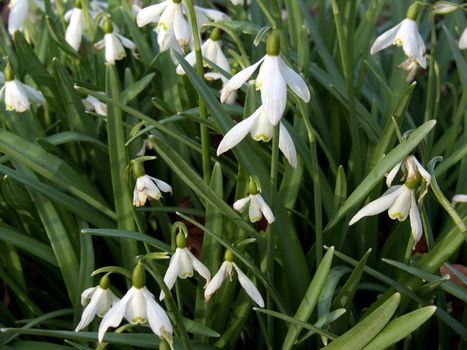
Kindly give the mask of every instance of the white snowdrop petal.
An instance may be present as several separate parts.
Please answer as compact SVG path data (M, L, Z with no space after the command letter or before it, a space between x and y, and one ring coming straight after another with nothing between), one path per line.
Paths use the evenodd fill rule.
M193 276L193 262L189 254L189 250L186 247L182 249L180 248L176 248L181 251L180 252L180 256L178 266L178 277L182 279L185 279Z
M164 2L146 7L140 10L137 15L136 17L137 25L140 27L144 26L150 23L154 23L157 22L162 13L166 8L171 0L166 0Z
M310 98L310 92L306 83L302 77L292 69L280 58L281 62L280 63L280 69L283 76L287 84L295 94L301 98L305 103L309 102Z
M420 239L423 234L423 228L421 219L419 211L417 205L415 197L415 195L412 190L411 200L411 204L409 216L410 218L410 224L414 241L414 247Z
M188 255L192 261L192 265L195 271L196 271L205 279L207 284L209 282L211 277L210 274L209 269L198 259L189 251L187 250Z
M188 55L185 56L185 60L192 66L194 66L196 62L196 55L195 51L191 51ZM177 74L182 75L186 74L185 73L185 72L181 65L179 63L176 69Z
M163 308L155 301L153 295L148 291L146 287L142 287L142 293L146 302L146 313L149 325L153 332L162 338L165 332L171 334L173 333L173 329L169 318L167 314Z
M378 36L374 43L373 44L370 50L370 52L372 55L388 47L393 44L396 38L398 32L401 26L402 22L399 24Z
M191 40L192 35L191 28L189 24L183 15L182 11L181 6L178 6L174 14L174 18L173 27L175 37L181 47L184 48L188 46Z
M175 252L172 256L170 260L169 266L164 277L164 283L165 283L169 290L171 290L177 278L178 274L180 255L181 250L178 247ZM159 298L159 300L163 300L165 297L164 291L163 293L162 289Z
M248 203L249 203L251 196L247 196L247 197L242 198L234 202L233 207L235 210L239 211L243 211L243 210Z
M249 217L250 221L254 223L255 222L260 221L262 217L261 206L259 202L258 201L257 195L251 196L251 197L249 209Z
M45 99L42 93L34 88L28 85L18 82L24 90L26 93L26 94L30 101L43 105L45 103Z
M458 47L462 50L467 48L467 28L465 28L459 40Z
M452 205L454 205L458 203L463 203L467 202L467 194L458 194L454 196L453 195L452 201Z
M238 275L238 279L241 285L245 291L256 304L262 308L265 306L264 301L261 295L256 287L253 283L240 269L235 263L232 263L236 270Z
M134 293L132 297L128 302L125 313L125 319L132 324L143 324L147 322L146 311L146 302L141 289L141 288L132 287L135 289Z
M78 51L81 43L82 37L82 32L84 25L84 17L83 13L81 9L76 8L72 10L70 18L70 22L67 28L65 35L65 40L74 50Z
M264 71L267 76L264 81L260 86L262 103L264 112L271 124L276 125L280 120L285 110L287 98L287 90L285 81L279 69L279 56L268 56L261 68L268 66Z
M399 171L402 164L402 162L399 162L394 166L388 174L386 180L386 184L388 188L391 187L393 181L398 172Z
M87 305L90 300L92 297L92 296L99 287L97 286L89 288L88 288L83 291L81 295L81 305L85 306L86 305Z
M293 140L289 133L285 127L282 123L280 123L279 128L279 148L282 152L288 161L290 165L294 168L296 168L297 164L297 156L296 151Z
M224 261L221 266L217 272L207 285L204 292L204 296L206 301L208 301L217 289L219 289L221 286L226 277L226 268L227 264L231 264L230 262L226 261Z
M99 343L101 343L109 327L117 327L121 322L125 314L126 308L128 303L134 295L136 288L132 287L125 295L122 299L113 305L113 306L106 314L99 325L98 336Z
M388 214L391 219L396 219L400 221L404 221L408 216L411 205L411 198L413 195L413 190L408 188L405 184L402 185L402 189L392 205L388 208Z
M10 35L13 35L17 30L21 30L28 15L29 9L29 0L18 0L10 2L10 10L8 20L8 31Z
M379 198L371 202L358 211L349 222L349 226L352 225L364 217L378 214L388 209L393 204L395 200L403 190L402 186L398 185L397 186L393 186L389 189Z
M93 294L90 302L83 311L80 322L79 323L75 329L75 332L77 332L89 325L94 318L98 312L99 308L99 303L103 296L103 289L99 287L97 287L97 288L94 294Z
M225 103L230 94L235 90L239 89L250 77L258 67L262 63L266 56L265 56L254 64L242 70L233 76L225 85L221 92L221 97L220 99L222 103Z
M249 117L240 122L230 129L225 136L224 136L217 149L217 156L229 150L234 147L243 140L250 131L255 122L255 121L259 114L259 109Z
M124 47L125 47L133 51L136 49L136 45L134 42L127 38L117 33L116 34L117 36L120 41Z
M196 12L199 13L201 12L204 15L209 19L213 20L214 21L225 21L230 19L230 17L224 13L218 10L205 8L202 8L198 6L194 6Z
M29 98L28 100L27 94L22 85L17 79L12 81L7 81L4 86L5 87L4 94L4 99L7 110L14 110L18 112L24 112L30 108Z
M274 222L275 220L275 218L270 207L269 206L265 201L263 197L259 194L257 194L257 200L260 206L262 213L268 222L270 224Z

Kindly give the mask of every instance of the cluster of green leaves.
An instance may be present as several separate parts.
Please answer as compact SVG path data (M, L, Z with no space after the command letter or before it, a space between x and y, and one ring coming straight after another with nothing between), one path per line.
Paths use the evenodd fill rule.
M21 114L0 109L0 171L3 175L0 191L0 273L3 301L0 305L0 342L6 349L88 349L96 344L97 320L90 327L90 332L72 332L81 315L80 292L99 282L90 274L99 267L116 266L132 269L137 255L153 251L170 251L172 222L183 220L189 227L192 246L201 245L201 258L213 274L220 266L224 249L228 247L268 300L266 309L257 309L236 283L226 283L208 304L203 301L202 281L176 282L176 308L166 303L173 321L183 316L183 323L175 325L175 348L186 348L187 331L190 347L202 349L217 347L350 349L425 348L437 341L439 349L464 348L467 338L466 279L450 265L446 266L465 284L462 288L438 273L445 262L465 264L466 205L453 208L445 198L467 191L467 66L464 53L458 50L457 39L467 22L462 10L442 17L430 15L426 5L419 15L419 27L430 48L430 68L417 74L416 83L408 84L404 72L396 66L404 59L402 50L391 48L371 58L368 50L376 35L404 19L407 3L381 0L320 1L300 0L253 1L251 6L233 6L228 0L199 1L200 5L221 7L233 20L207 25L222 28L224 49L237 71L263 56L265 26L275 26L283 32L282 51L285 59L306 79L313 96L307 106L292 97L283 120L294 140L300 160L295 170L280 158L276 190L262 192L272 206L277 221L265 232L232 209L231 204L246 194L248 175L256 175L265 190L270 184L271 145L247 140L220 158L214 152L220 137L234 125L233 119L249 116L260 100L252 85L242 89L235 105L221 105L218 99L219 84L204 81L180 55L176 55L187 74L178 77L169 53L159 53L153 28L137 28L127 1L109 0L109 12L122 33L134 39L139 55L106 67L102 53L91 46L104 35L96 22L87 21L87 38L77 54L64 40L64 9L74 5L55 0L55 8L46 0L44 9L12 40L0 26L0 54L7 57L18 77L39 87L48 103ZM442 156L445 161L429 168L434 184L423 204L422 216L426 245L413 254L409 223L390 222L385 215L366 219L349 229L347 224L352 214L368 199L378 198L384 189L384 174L414 151L425 166L432 158ZM125 168L136 155L148 133L158 159L145 164L147 173L172 184L174 194L143 208L132 208L130 195L134 181L124 178ZM108 334L104 340L116 348L157 348L158 338L141 327L122 334ZM85 112L81 99L83 94L93 95L107 103L108 117ZM209 174L203 174L200 124L209 129ZM115 274L111 278L120 297L131 282ZM162 275L167 263L158 261L147 266L155 277ZM413 132L397 145L397 129ZM201 118L198 95L207 108L207 119ZM255 244L236 245L248 238L255 238ZM148 285L155 292L160 289L153 280Z

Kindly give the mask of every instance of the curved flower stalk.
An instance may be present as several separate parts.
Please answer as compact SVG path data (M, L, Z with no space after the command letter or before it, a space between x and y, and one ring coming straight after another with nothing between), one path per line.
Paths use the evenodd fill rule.
M261 295L256 287L253 283L233 261L234 257L233 253L229 250L226 250L224 257L224 261L223 263L211 281L207 285L204 294L206 301L209 301L212 296L221 286L224 280L228 277L231 282L232 280L233 268L237 273L240 284L251 299L259 306L263 308L265 304L263 299Z
M150 23L157 23L155 30L158 34L157 38L159 46L161 52L165 51L171 48L181 53L188 48L192 46L193 36L189 22L187 18L187 10L180 0L166 0L161 3L149 6L138 12L136 20L139 27L145 26ZM221 12L216 10L206 9L195 6L195 10L197 17L197 22L199 27L210 20L216 21L229 19L229 17Z
M9 8L10 10L8 20L8 30L9 34L13 36L17 30L22 30L26 19L28 15L29 11L29 0L11 0L9 3Z
M236 146L249 132L254 141L260 141L267 142L271 140L273 133L273 126L270 121L266 112L264 106L260 106L252 115L237 124L231 129L229 130L220 143L217 149L217 154L218 156ZM292 138L284 125L280 122L279 127L279 148L294 169L297 165L297 156L295 147Z
M78 0L74 8L65 13L64 18L69 24L66 30L65 37L66 42L76 51L78 51L81 43L84 26L84 16L82 8L81 2L82 1Z
M270 208L261 195L261 192L255 182L253 178L250 178L248 187L249 191L249 195L236 201L233 205L234 209L241 212L249 203L249 218L252 223L256 222L262 219L263 214L269 224L274 223L275 218Z
M17 112L24 112L30 109L30 103L33 102L43 105L45 101L44 97L41 92L25 84L14 78L13 72L10 65L7 63L4 76L5 82L0 91L0 99L5 101L6 110L10 111L14 110Z
M424 70L427 66L425 55L425 44L418 30L417 22L415 21L417 14L417 4L413 3L409 8L407 12L407 18L394 27L385 32L378 37L373 44L370 50L372 55L392 45L402 46L407 59L399 66L407 71L409 75L414 75L414 64L419 64Z
M113 26L109 19L106 19L104 23L104 39L98 42L94 45L96 49L101 49L105 47L105 58L107 63L114 65L116 60L120 60L127 56L124 47L129 48L132 52L134 56L135 54L136 46L134 42L121 35L114 31Z
M173 287L177 278L185 279L193 276L193 270L197 271L206 281L207 284L210 279L210 273L206 266L191 253L187 246L186 238L184 233L179 232L176 237L176 249L170 260L169 266L164 277L164 282L167 286L169 290ZM159 299L162 300L166 297L162 290Z
M467 49L467 28L465 28L459 40L459 41L458 45L459 49L464 50L462 49Z
M416 198L416 191L422 178L425 186L421 188L418 200L420 202L426 194L429 185L431 181L431 177L414 156L409 156L404 161L397 164L389 173L385 182L389 188L381 197L371 202L357 212L349 222L349 227L364 217L375 215L387 210L390 218L394 220L405 221L409 215L412 233L414 240L414 247L421 237L423 233L423 229ZM402 180L406 182L402 185L392 186L392 182L401 168L404 173Z
M163 338L172 343L172 338L173 328L167 314L161 306L155 301L154 296L146 287L145 274L143 267L138 263L133 272L133 285L121 300L114 304L110 310L105 315L99 326L98 335L98 339L101 344L105 334L109 327L118 327L124 318L132 324L148 324L152 331L161 338Z
M274 125L278 124L285 110L287 99L287 85L300 98L306 103L310 101L310 92L303 78L288 66L284 61L279 54L280 50L279 38L277 32L273 32L268 36L267 49L267 54L257 62L234 75L225 85L221 93L221 102L224 103L232 92L240 88L259 67L259 72L255 82L255 88L261 92L261 99L265 114L270 124Z
M119 300L109 288L110 284L109 277L106 275L102 277L98 286L86 289L81 295L81 303L83 306L87 305L82 314L81 319L75 330L77 332L89 325L96 316L103 317L108 310Z
M163 181L145 174L144 168L140 161L134 160L132 163L134 176L137 178L133 193L133 205L137 207L144 205L148 199L150 200L152 199L159 200L162 196L161 192L168 192L172 193L172 189L170 185Z

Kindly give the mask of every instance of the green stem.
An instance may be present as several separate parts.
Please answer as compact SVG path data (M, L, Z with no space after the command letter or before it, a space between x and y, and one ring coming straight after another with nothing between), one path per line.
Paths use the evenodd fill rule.
M193 5L190 0L182 0L188 10L193 33L195 54L196 58L196 70L198 75L202 78L204 78L204 74L203 59L201 49L200 36L198 28L195 10ZM208 184L210 183L210 143L208 129L204 124L200 124L201 145L202 151L202 168L204 181ZM207 120L207 109L204 101L199 95L199 110L200 118L203 122Z
M361 155L361 147L356 110L355 99L355 93L353 81L352 64L347 44L347 38L345 36L340 13L336 0L331 0L331 2L336 28L344 76L348 103L348 110L349 116L347 121L353 145L350 160L350 165L355 171L355 179L361 179L361 167L357 165L357 161Z

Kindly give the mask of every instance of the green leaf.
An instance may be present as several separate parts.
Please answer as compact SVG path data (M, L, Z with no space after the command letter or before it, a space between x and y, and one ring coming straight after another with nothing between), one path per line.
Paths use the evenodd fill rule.
M362 350L376 350L385 349L389 347L407 336L418 328L434 314L436 310L436 306L428 306L416 310L395 319L388 323L384 329L368 344Z
M153 79L155 75L155 73L150 73L139 80L133 83L123 91L121 92L120 97L120 103L124 104L124 105L131 101L132 100L137 96L150 84Z
M325 350L336 350L345 349L360 350L370 342L384 327L389 321L395 312L400 302L400 294L396 293L384 303L349 330L327 346L322 349Z
M317 303L322 290L328 277L334 252L334 247L331 247L326 253L317 269L316 273L311 282L306 293L301 302L295 314L294 318L300 321L305 321L309 319ZM302 327L295 325L290 325L285 339L283 344L282 349L291 349L300 332Z

